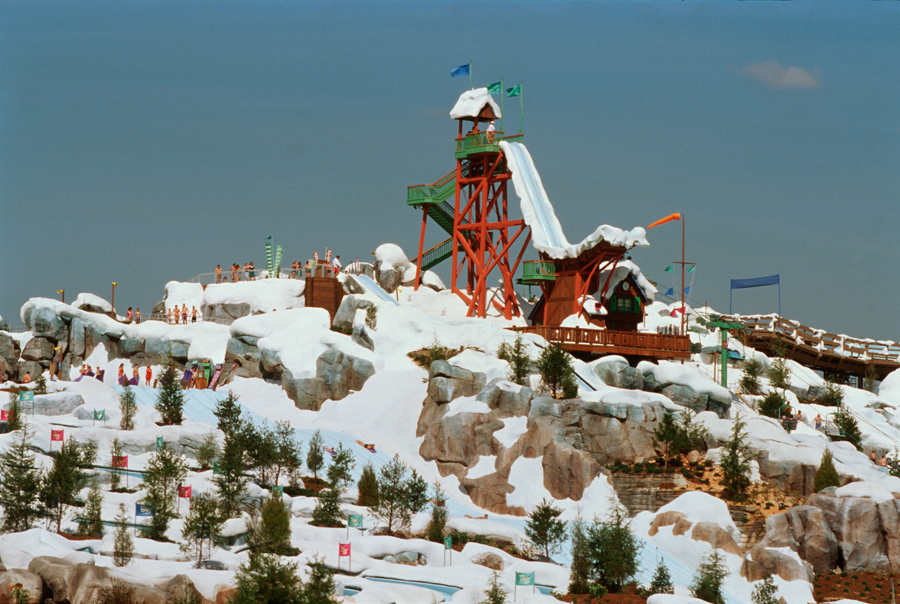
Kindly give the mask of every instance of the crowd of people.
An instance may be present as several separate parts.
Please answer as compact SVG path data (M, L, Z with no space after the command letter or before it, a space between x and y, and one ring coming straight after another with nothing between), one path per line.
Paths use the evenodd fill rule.
M301 260L291 262L290 279L300 279L311 276L336 276L344 269L340 259L340 255L336 255L332 260L326 259L324 264L316 258L310 259L304 264ZM227 283L235 283L243 281L252 281L258 279L253 261L242 266L236 263L231 265L229 281L229 275L224 274L222 267L218 264L214 272L216 284ZM317 269L326 274L316 274ZM268 273L265 278L269 278Z
M242 265L235 263L230 266L230 283L242 282L242 280L251 281L256 279L256 270L253 262L249 262ZM228 282L227 278L223 273L221 265L217 265L215 270L216 284Z
M180 309L176 306L167 310L166 315L166 320L168 324L188 324L190 319L190 323L196 323L201 314L199 310L193 305L191 311L188 311L186 304L182 304Z

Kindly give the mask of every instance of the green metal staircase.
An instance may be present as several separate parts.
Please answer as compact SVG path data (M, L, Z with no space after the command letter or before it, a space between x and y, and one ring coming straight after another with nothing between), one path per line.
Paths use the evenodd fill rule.
M447 233L452 236L423 253L422 270L428 270L451 256L453 252L452 238L454 223L455 207L447 201L454 194L456 186L456 174L455 170L432 184L417 185L408 187L407 203L409 207L419 208L427 204L428 216ZM418 259L413 259L414 264Z

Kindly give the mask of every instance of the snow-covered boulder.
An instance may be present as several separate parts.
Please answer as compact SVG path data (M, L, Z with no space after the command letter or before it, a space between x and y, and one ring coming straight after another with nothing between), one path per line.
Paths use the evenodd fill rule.
M53 602L68 602L72 604L89 604L98 600L102 589L112 587L114 578L120 580L110 569L90 564L74 564L66 560L49 556L38 556L31 561L28 570L40 576L47 591L51 594ZM133 595L136 601L142 601L146 604L166 604L169 600L169 595L164 590L150 585L130 583L126 581L126 585L135 590Z
M6 592L5 586L14 586L18 584L28 593L27 604L37 604L43 602L42 591L43 593L43 585L42 578L38 575L25 569L12 569L1 572L0 573L0 592L0 598L5 598ZM11 597L9 600L4 599L3 601L13 602L14 601Z
M47 415L51 416L66 415L71 413L79 407L83 406L85 402L81 394L63 391L58 392L34 396L34 413L38 415Z
M388 293L392 293L404 282L407 271L411 268L415 268L401 248L395 244L387 243L379 246L375 251L376 260L374 264L375 278L378 284Z
M641 371L630 366L627 360L622 357L613 355L602 358L590 364L593 371L602 381L608 385L619 388L635 390L640 390L644 389L644 377Z
M358 310L364 310L374 306L372 302L352 294L344 297L333 319L332 326L341 330L348 330L354 327L356 315Z
M74 308L88 312L107 314L111 314L112 308L110 302L97 295L89 293L79 293L72 305Z
M838 555L838 541L827 522L821 508L809 505L795 507L766 519L766 529L764 538L750 551L741 574L752 581L764 578L769 573L779 574L784 580L791 580L786 575L771 569L763 560L776 561L772 556L761 551L771 548L777 549L788 548L797 554L802 561L809 564L811 572L817 574L829 572L836 566Z

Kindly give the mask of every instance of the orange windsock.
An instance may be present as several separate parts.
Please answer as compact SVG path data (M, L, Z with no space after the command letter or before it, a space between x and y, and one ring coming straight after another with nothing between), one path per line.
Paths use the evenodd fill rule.
M680 220L682 214L678 213L674 213L653 223L648 226L648 228L652 228L659 225L672 221Z

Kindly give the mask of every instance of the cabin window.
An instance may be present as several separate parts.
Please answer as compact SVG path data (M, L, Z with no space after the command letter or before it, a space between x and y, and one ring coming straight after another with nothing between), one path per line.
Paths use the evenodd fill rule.
M615 309L619 312L632 312L632 299L624 297L617 297Z

